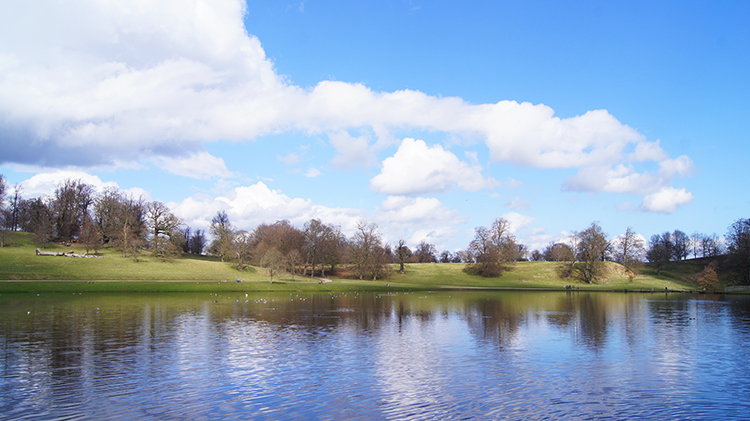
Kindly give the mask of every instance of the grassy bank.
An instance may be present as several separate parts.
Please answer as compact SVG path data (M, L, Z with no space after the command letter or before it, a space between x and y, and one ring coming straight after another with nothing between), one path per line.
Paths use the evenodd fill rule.
M388 278L376 281L361 281L334 277L321 284L318 280L285 274L275 278L272 284L265 269L252 267L239 272L233 265L211 257L186 255L181 258L164 261L145 254L136 262L109 248L99 252L100 258L81 258L35 255L36 245L32 243L28 234L13 233L10 246L0 249L0 292L125 292L146 291L183 292L198 291L224 292L283 291L418 290L451 288L520 289L564 289L568 284L584 290L688 290L696 288L690 280L693 273L682 273L677 270L665 270L658 276L647 268L638 276L631 280L621 266L607 262L607 276L599 282L590 286L560 277L561 264L553 262L521 262L500 278L484 278L463 273L464 264L439 264L431 263L407 265L405 274L399 274L394 269ZM84 253L78 246L65 247L51 244L44 251ZM692 272L701 265L686 270Z

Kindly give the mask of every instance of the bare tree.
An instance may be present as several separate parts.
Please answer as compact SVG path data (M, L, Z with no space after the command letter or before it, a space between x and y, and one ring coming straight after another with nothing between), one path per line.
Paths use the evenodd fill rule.
M503 239L499 233L497 221L492 228L482 227L475 228L475 236L468 248L476 262L468 265L463 269L468 273L485 277L495 277L499 276L506 270L501 255L501 250Z
M523 244L517 244L517 254L516 261L522 260L520 261L522 261L526 259L529 254L529 247Z
M694 258L698 258L700 251L700 245L702 240L703 234L695 232L690 236L689 243L690 250Z
M54 219L48 205L40 197L30 202L31 226L34 233L33 237L33 241L45 248L47 244L51 241L54 234Z
M104 242L109 243L117 238L123 224L126 210L123 196L119 189L110 187L104 190L95 200L93 206L93 220L101 234Z
M571 262L575 260L575 250L569 245L565 243L551 243L544 249L543 256L544 260L554 262Z
M147 202L141 197L137 198L125 196L118 188L107 188L93 200L91 218L102 237L103 243L118 247L126 254L125 249L129 249L132 242L136 238L142 241L147 235L146 218Z
M306 268L307 264L311 265L311 276L315 276L315 272L316 264L321 260L323 252L326 227L319 219L312 219L304 224L304 248L306 260Z
M222 262L226 261L231 256L234 254L233 245L233 237L234 229L225 211L219 211L211 220L209 231L213 239L209 247L209 253L219 256Z
M5 198L7 190L7 183L3 175L0 173L0 248L3 248L5 245L7 234L7 230L10 224L10 214L6 211L5 206Z
M369 224L362 220L357 223L356 230L352 240L351 256L358 279L362 279L366 276L371 277L375 280L384 273L384 263L385 249L381 242L381 236L375 223Z
M181 248L179 244L173 241L173 237L182 238L182 236L178 229L184 223L180 219L173 215L171 211L166 205L159 201L155 201L148 204L147 209L147 221L151 234L151 251L153 255L164 260L170 257L180 256Z
M468 248L476 262L488 260L485 257L497 252L493 249L493 245L491 231L485 227L481 226L475 228L475 236Z
M183 237L182 246L183 244L183 253L190 253L190 244L192 237L192 230L190 226L185 226L185 228L181 230Z
M632 227L627 227L624 234L612 240L612 247L614 251L614 257L616 262L620 263L633 270L633 266L642 261L645 255L645 243L641 236L637 234Z
M325 276L325 265L329 265L331 273L335 270L336 265L343 261L343 253L346 243L345 237L339 226L326 225L326 229L323 238L323 245L321 257L322 275Z
M147 235L147 223L146 219L147 205L146 200L142 197L137 197L131 196L129 197L123 197L124 210L123 211L122 221L125 221L129 225L133 235L144 242Z
M732 274L738 283L746 285L750 284L750 219L746 219L740 218L728 227L726 236L729 254L729 262Z
M603 269L604 258L609 248L609 243L601 227L597 222L593 222L589 228L579 233L578 252L578 258L582 263L576 266L582 280L587 283L593 283L596 279L602 275Z
M7 191L7 182L2 174L0 174L0 248L4 248L7 236L7 231L10 226L10 214L5 208L5 198Z
M291 250L298 250L302 249L304 242L304 233L299 229L292 226L288 220L280 220L272 224L260 224L253 232L255 238L254 243L253 260L257 265L261 265L261 260L267 251L274 247L282 256L286 256Z
M120 227L120 231L118 234L118 245L122 252L122 257L125 257L129 255L133 258L134 262L138 262L138 259L144 247L145 242L141 236L137 234L133 227L131 226L129 221L127 221Z
M456 253L456 255L460 258L460 262L467 263L474 263L475 259L471 250L461 250Z
M497 218L489 228L485 227L479 227L475 228L475 236L468 248L475 262L463 269L468 273L487 277L497 277L510 268L512 264L519 260L521 250L510 230L510 222L502 218Z
M715 233L711 235L702 235L700 239L700 243L698 247L702 257L714 257L723 254L725 251L718 236Z
M233 234L233 242L235 250L235 255L238 261L237 270L244 270L246 261L250 260L252 256L254 243L254 237L252 233L244 230L240 230Z
M396 258L399 265L399 272L403 274L405 270L404 264L411 254L411 250L406 245L405 239L399 239L396 250Z
M88 214L88 210L94 199L94 190L92 186L84 183L80 180L74 180L68 179L61 184L56 188L52 205L52 209L54 214L57 233L63 241L70 241L73 237L77 236Z
M206 245L206 240L204 232L198 228L193 234L190 239L190 253L200 255L203 251Z
M270 281L272 284L274 275L278 275L278 274L283 268L284 264L283 260L283 255L275 248L269 248L264 254L261 260L261 266L267 269L270 277Z
M0 207L1 209L4 205L5 201L5 197L7 193L7 182L2 174L0 174Z
M23 211L23 204L24 200L21 196L21 185L17 183L14 187L13 196L9 203L9 208L7 211L6 226L9 230L14 231L21 228Z
M9 234L9 230L8 230L6 225L8 218L7 214L3 211L0 211L0 248L4 248L7 242Z
M510 237L510 222L502 217L499 217L494 220L491 226L490 231L491 242L500 249L504 240Z
M91 221L88 221L83 224L79 237L79 241L84 244L87 255L90 249L94 249L94 254L98 253L99 248L101 248L102 244L102 239L101 235L99 231L96 227Z
M417 247L414 253L417 258L419 263L431 263L436 261L435 255L436 253L436 248L433 244L429 244L426 240L422 240Z
M286 269L291 275L293 281L297 270L297 266L299 265L302 260L301 253L297 249L293 249L285 256L284 261Z
M287 255L292 249L301 250L304 246L304 235L303 231L296 227L292 226L289 220L279 220L269 227L272 234L270 238L272 245L277 248L282 255Z
M660 235L655 233L651 238L648 251L646 255L648 261L655 264L657 271L657 276L662 269L671 259L673 255L673 249L672 236L668 231Z
M33 210L35 205L36 199L24 199L22 198L18 201L16 209L12 210L15 212L15 226L14 230L19 230L23 232L34 232Z
M683 232L679 230L675 230L672 234L673 250L672 248L674 260L685 260L689 253L689 237Z

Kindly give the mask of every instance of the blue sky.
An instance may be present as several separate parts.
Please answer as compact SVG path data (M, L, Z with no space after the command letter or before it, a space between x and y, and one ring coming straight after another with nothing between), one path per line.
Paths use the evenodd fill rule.
M359 218L377 223L389 243L404 237L411 245L425 239L441 249L456 250L467 246L474 228L501 216L510 220L520 241L536 249L598 221L611 237L631 226L645 237L668 230L723 234L734 219L749 217L748 168L750 30L744 22L750 11L747 2L630 2L622 5L591 2L249 1L87 1L3 4L0 11L0 172L27 197L49 194L66 177L80 178L100 188L108 184L167 204L193 228L205 228L216 211L225 210L240 229L285 218L300 226L309 218L320 218L350 233Z

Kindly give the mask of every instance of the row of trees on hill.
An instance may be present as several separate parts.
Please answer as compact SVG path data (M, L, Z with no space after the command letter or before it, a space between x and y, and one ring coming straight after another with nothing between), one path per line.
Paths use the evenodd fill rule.
M382 236L376 224L361 221L357 223L354 233L350 238L343 234L338 226L327 224L318 219L312 219L306 222L302 228L293 227L288 220L282 220L271 224L263 223L251 231L235 228L224 211L220 211L212 219L209 231L213 240L207 247L207 253L220 257L224 261L235 261L239 270L250 264L267 268L272 275L282 271L289 273L293 276L298 273L307 276L319 275L323 277L336 270L338 266L346 265L357 279L378 279L387 275L387 264L398 263L402 272L405 263L424 262L435 262L435 246L422 241L413 252L402 239L394 246L383 243Z
M355 276L361 279L378 279L386 273L386 264L394 262L397 254L389 245L384 244L377 225L360 220L352 237L347 238L338 227L313 219L305 223L303 228L294 227L286 220L260 225L251 231L235 228L225 212L218 212L212 219L208 235L200 229L193 231L161 201L150 202L126 194L116 188L109 188L98 194L93 187L79 180L66 180L57 187L52 197L24 199L18 186L6 207L7 185L0 175L0 191L2 242L8 230L30 232L34 241L43 247L53 241L69 244L74 241L95 252L105 245L116 248L137 261L140 254L145 252L162 259L177 257L182 253L211 254L220 257L222 261L234 261L240 271L250 264L266 267L272 275L285 270L294 276L300 268L303 275L324 274L343 264L349 265ZM423 242L414 253L404 245L397 251L403 261L432 261L435 247Z
M741 219L734 222L729 228L725 238L727 247L716 235L694 234L690 236L679 230L653 235L648 242L631 227L627 228L624 234L609 239L597 221L583 231L575 232L564 242L555 242L548 245L543 251L535 250L529 254L532 260L566 262L564 274L590 284L603 276L604 261L613 261L625 265L633 276L644 259L654 263L658 274L668 262L687 259L691 255L695 257L714 257L727 253L729 258L723 269L735 283L750 284L750 220ZM497 218L490 227L479 227L475 229L475 236L464 255L468 264L465 269L469 273L489 277L500 276L504 271L512 269L514 263L525 258L527 253L526 247L520 244L510 232L510 223L502 218Z
M750 284L750 220L740 218L730 226L723 242L716 234L710 235L694 233L691 237L679 230L653 235L647 243L632 227L628 227L625 233L608 241L607 236L596 222L584 231L573 233L566 242L551 243L542 251L535 250L531 254L532 260L541 260L563 262L570 262L567 275L576 276L585 282L592 282L601 275L602 262L613 261L622 264L634 272L640 263L648 261L654 264L658 273L670 262L684 260L691 256L695 258L715 257L727 254L726 264L721 268L734 283Z
M105 244L121 249L124 255L131 255L136 261L143 250L148 250L155 256L165 259L183 252L187 243L183 221L176 217L166 205L158 201L148 202L143 199L126 195L117 189L108 188L98 195L92 186L77 180L66 180L57 187L51 198L24 199L21 195L21 189L17 186L6 207L4 199L1 210L3 231L20 231L33 233L32 239L43 248L53 240L68 244L74 240L86 247L86 252L97 251ZM3 198L8 187L3 186Z
M704 257L712 257L724 254L726 249L722 241L716 234L708 235L698 233L688 236L683 231L666 232L652 236L648 242L635 232L632 227L628 227L625 233L610 240L610 244L605 253L605 259L625 264L636 262L648 261L655 262L659 260L670 261L684 260L691 256L695 258ZM530 260L545 261L569 261L574 259L574 248L580 233L574 232L566 242L551 242L543 251L535 250L530 254Z
M403 239L393 245L385 244L376 224L360 221L351 237L346 237L339 227L312 218L300 228L292 226L287 220L261 224L251 231L235 227L224 212L218 212L212 219L208 233L199 229L194 231L171 212L165 204L128 195L115 188L108 188L97 194L94 188L78 180L66 180L57 187L50 198L23 199L18 185L10 196L4 178L0 175L0 246L5 245L7 231L23 231L33 233L33 240L43 247L51 241L69 243L74 240L95 252L105 245L116 248L135 259L145 251L164 260L185 253L217 255L224 261L233 261L241 271L248 264L267 267L272 275L281 271L323 276L345 264L358 279L376 279L386 275L386 264L395 263L403 273L405 263L441 262L446 263L467 263L466 272L487 277L499 276L518 261L528 259L570 263L568 275L593 283L601 274L602 261L615 261L633 270L643 261L653 262L659 272L668 262L694 257L711 257L728 254L730 258L725 270L732 273L738 283L750 284L750 222L746 219L737 220L729 228L724 238L696 233L688 235L679 230L654 235L647 241L632 228L610 240L596 221L583 231L575 232L565 241L551 243L542 250L529 251L511 232L509 221L498 217L489 227L476 227L474 238L466 249L453 253L445 251L438 254L435 246L423 240L413 251Z
M625 236L616 243L610 242L600 226L595 222L588 228L571 236L571 243L554 243L549 245L543 254L538 251L532 252L532 256L538 260L544 260L568 262L567 275L578 277L584 282L591 283L601 276L603 263L611 255L616 255L624 261L635 261L638 255L639 239L632 230L628 229ZM503 218L498 218L488 227L479 227L475 229L475 236L468 248L475 261L464 268L466 272L486 277L495 277L512 268L515 262L523 259L527 252L526 247L519 244L510 230L510 222Z

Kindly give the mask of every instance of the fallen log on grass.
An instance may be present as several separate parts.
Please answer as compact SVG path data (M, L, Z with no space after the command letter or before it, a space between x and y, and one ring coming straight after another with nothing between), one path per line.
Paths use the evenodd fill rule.
M72 251L68 253L58 252L50 252L42 251L36 248L36 255L41 256L59 256L66 257L89 258L101 258L101 256L93 255L87 255L77 254Z

